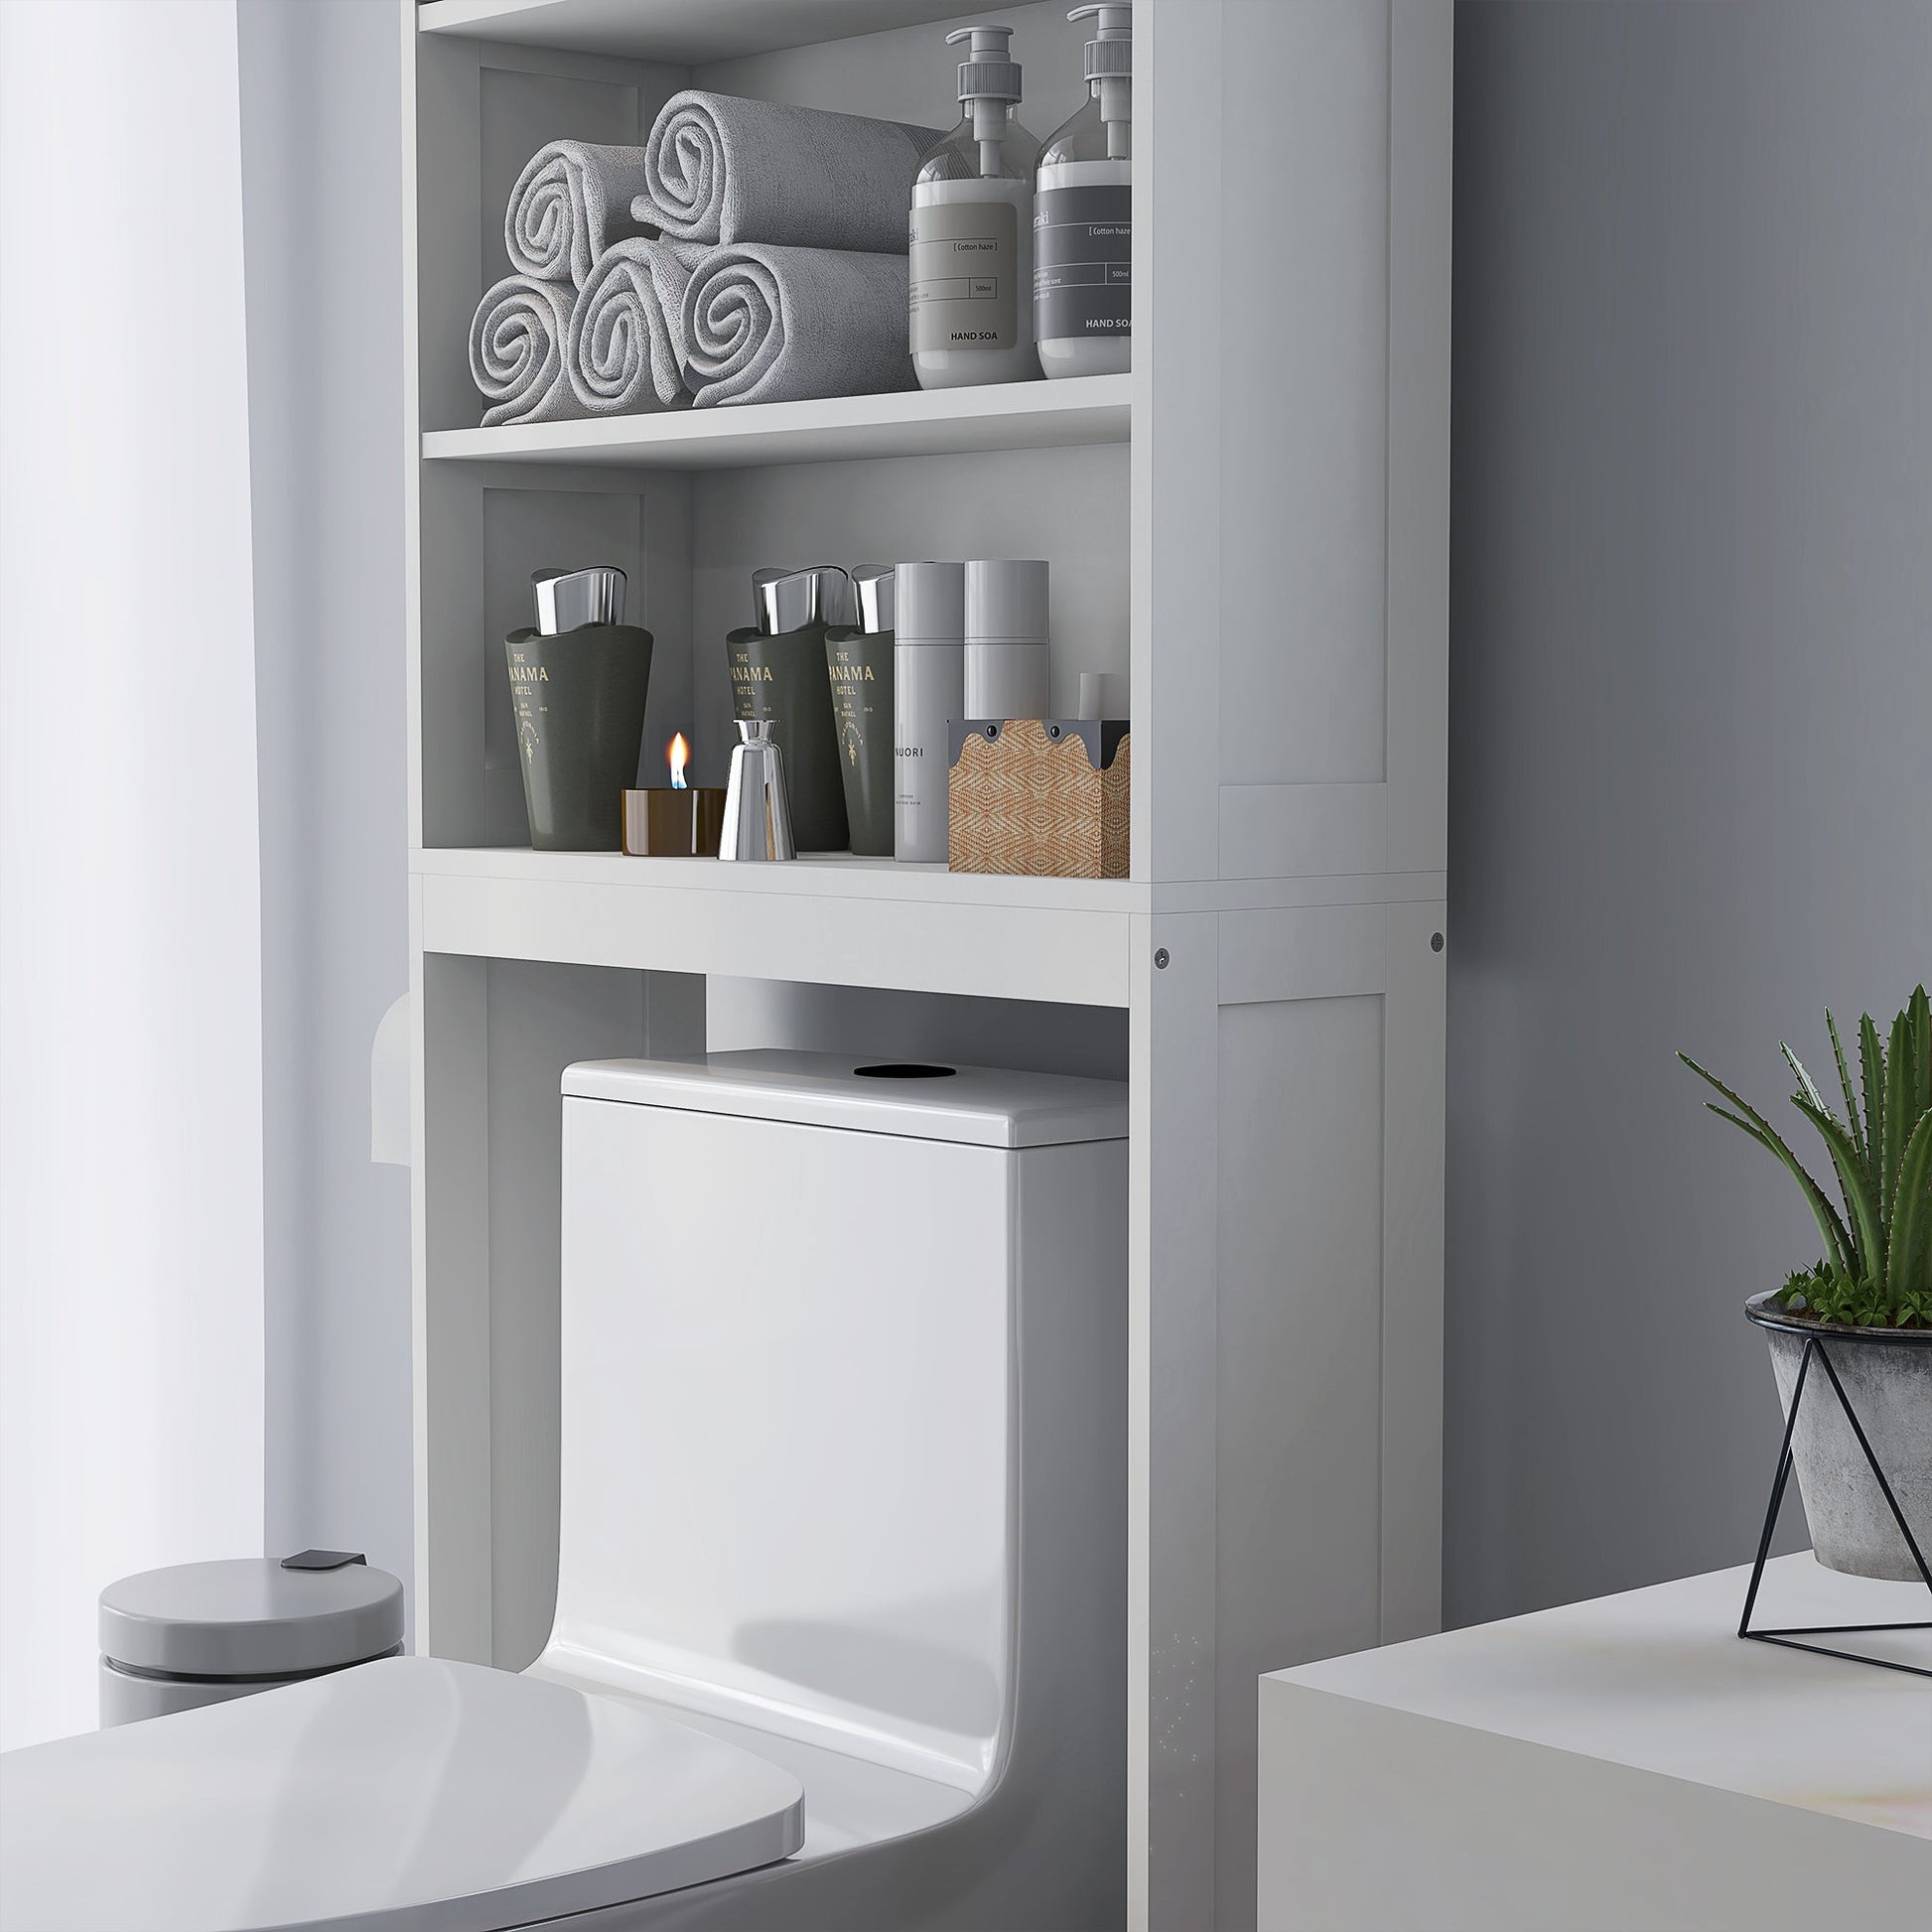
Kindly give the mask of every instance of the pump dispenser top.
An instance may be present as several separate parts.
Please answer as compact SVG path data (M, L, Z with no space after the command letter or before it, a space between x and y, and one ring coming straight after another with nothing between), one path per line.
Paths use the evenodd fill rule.
M1132 17L1131 0L1107 0L1103 3L1075 7L1067 16L1070 23L1090 18L1096 20L1096 36L1085 44L1085 74L1091 96L1098 101L1100 118L1106 130L1108 159L1125 159L1129 153L1129 131L1131 126Z
M979 153L979 174L985 178L1000 178L999 149L1005 135L1009 108L1022 98L1022 69L1010 59L1011 28L992 26L973 26L954 30L945 37L947 46L969 41L969 57L958 69L958 100L967 107Z

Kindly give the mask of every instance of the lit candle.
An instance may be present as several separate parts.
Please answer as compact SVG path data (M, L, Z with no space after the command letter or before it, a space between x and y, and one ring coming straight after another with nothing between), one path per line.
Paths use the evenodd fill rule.
M623 795L623 851L632 857L717 857L723 821L726 788L691 786L687 777L691 747L680 730L665 749L670 783L626 790Z

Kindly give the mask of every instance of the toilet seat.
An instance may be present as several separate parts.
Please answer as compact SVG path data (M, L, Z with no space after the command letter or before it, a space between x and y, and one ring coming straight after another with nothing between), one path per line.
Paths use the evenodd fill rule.
M709 1881L790 1857L802 1840L803 1788L793 1775L749 1750L629 1704L529 1677L430 1657L385 1659L271 1693L8 1753L0 1761L0 1883L9 1922L51 1932L248 1932L351 1924L360 1932L494 1932Z

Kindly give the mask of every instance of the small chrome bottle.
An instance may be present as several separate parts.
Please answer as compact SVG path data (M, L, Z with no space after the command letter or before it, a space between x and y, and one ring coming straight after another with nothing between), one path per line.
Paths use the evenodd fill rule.
M767 720L742 720L737 723L741 742L732 752L718 858L728 861L788 861L796 858L781 749L771 737L772 723Z

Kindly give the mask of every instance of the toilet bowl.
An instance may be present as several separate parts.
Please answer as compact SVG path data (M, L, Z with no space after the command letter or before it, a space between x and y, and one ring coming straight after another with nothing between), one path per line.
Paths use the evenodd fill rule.
M1117 1926L1125 1918L1125 1089L1117 1084L964 1068L881 1078L823 1055L731 1053L695 1063L590 1062L564 1074L560 1528L555 1622L542 1655L521 1674L432 1657L396 1657L243 1700L0 1757L0 1890L9 1920L42 1932L259 1932L271 1926L356 1926L360 1932L482 1932L567 1920L577 1932Z

